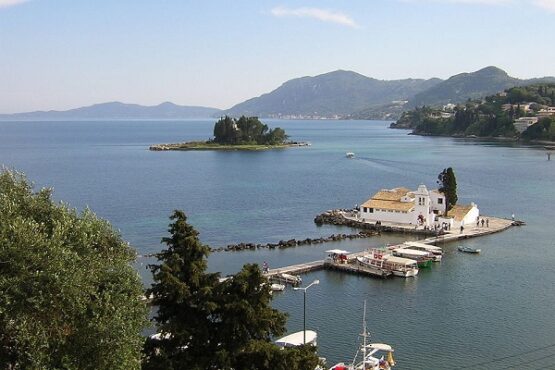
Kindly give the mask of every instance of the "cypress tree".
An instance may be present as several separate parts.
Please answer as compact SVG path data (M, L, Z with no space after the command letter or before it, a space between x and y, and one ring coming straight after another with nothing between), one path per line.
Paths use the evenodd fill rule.
M443 170L438 176L438 181L437 181L440 186L438 190L445 195L446 200L445 209L445 213L447 216L448 211L451 210L458 200L457 191L457 187L456 178L453 169L450 167Z

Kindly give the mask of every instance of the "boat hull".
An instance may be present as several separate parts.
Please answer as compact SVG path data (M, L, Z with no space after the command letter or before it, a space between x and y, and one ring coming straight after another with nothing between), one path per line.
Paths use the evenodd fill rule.
M410 270L402 271L396 270L392 270L392 271L395 276L407 278L409 277L413 277L417 275L418 275L419 270L417 269L412 269Z
M432 260L424 260L422 261L418 261L417 264L419 268L431 268L432 264Z

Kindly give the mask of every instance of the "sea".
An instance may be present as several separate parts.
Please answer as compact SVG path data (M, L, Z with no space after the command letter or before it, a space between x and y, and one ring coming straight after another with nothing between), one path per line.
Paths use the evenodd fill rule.
M215 248L238 242L272 243L293 238L303 239L357 231L342 227L314 225L313 218L323 211L360 205L379 189L403 186L414 189L421 184L436 188L438 175L445 167L453 167L457 178L459 203L476 202L484 215L524 220L526 225L492 235L445 244L444 260L413 278L383 280L322 270L302 276L304 286L317 279L319 283L306 291L306 328L318 331L318 352L330 364L353 360L360 342L364 301L370 341L392 344L398 369L555 369L555 161L548 161L544 147L507 142L470 139L412 136L406 130L389 129L389 121L347 121L265 120L270 127L282 126L293 140L310 142L312 146L255 152L185 151L149 152L150 144L209 139L212 135L213 120L184 121L118 121L0 122L0 165L24 172L37 188L53 187L55 199L83 211L87 207L111 223L139 253L136 267L147 286L152 278L146 266L154 260L145 256L162 250L161 238L168 235L169 216L176 209L184 210L203 242ZM213 253L209 258L209 269L226 275L239 271L243 264L267 262L271 268L325 258L327 248L355 251L416 239L411 235L389 234L370 238L281 249ZM272 305L289 314L287 327L290 332L303 330L303 293L289 288L274 295ZM482 248L480 256L457 252L458 245ZM355 158L347 159L345 152L355 152Z

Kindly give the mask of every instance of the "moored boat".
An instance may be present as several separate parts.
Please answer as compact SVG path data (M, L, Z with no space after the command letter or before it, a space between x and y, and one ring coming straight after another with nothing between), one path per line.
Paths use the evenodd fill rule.
M354 362L349 364L343 363L339 363L331 367L330 370L386 370L390 369L396 365L393 356L394 349L390 345L382 343L373 343L367 344L368 333L366 325L366 300L364 303L363 330L361 335L363 338L362 346L355 356ZM362 354L362 360L359 362L355 362L359 352ZM382 353L386 353L385 357Z
M411 259L389 255L384 255L384 264L386 268L390 269L395 276L404 277L413 277L417 275L419 271L417 261Z
M465 253L478 254L481 252L481 249L478 249L465 246L458 246L458 250Z
M302 283L302 280L300 276L293 275L285 273L282 273L278 275L278 279L281 281L294 285L298 285Z
M409 259L416 260L419 268L427 268L431 267L432 261L431 253L424 251L410 249L402 248L397 248L393 250L393 255L399 257L407 258Z
M436 246L418 242L406 242L404 243L403 244L403 248L416 250L428 252L430 253L430 256L434 262L440 262L442 258L443 254L443 251L441 247Z
M281 291L285 290L285 285L283 284L276 283L272 283L270 286L271 291Z
M371 254L365 256L370 264L374 265L391 272L393 275L401 277L412 277L417 275L419 271L418 268L417 261L408 258L396 257L387 252L378 249L371 251Z
M384 261L375 259L368 256L357 256L356 259L358 264L364 268L368 272L373 275L381 277L385 277L390 276L392 272L383 266Z

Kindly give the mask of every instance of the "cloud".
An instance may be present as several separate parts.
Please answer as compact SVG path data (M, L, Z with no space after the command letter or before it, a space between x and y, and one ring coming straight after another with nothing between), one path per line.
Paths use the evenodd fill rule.
M329 22L353 28L359 28L359 25L349 16L343 13L324 9L303 7L299 8L291 9L283 7L276 7L271 10L272 14L277 17L289 17L312 18L325 22Z
M0 8L5 8L17 5L29 1L27 0L0 0Z
M555 0L535 0L534 3L535 5L544 9L555 13Z

